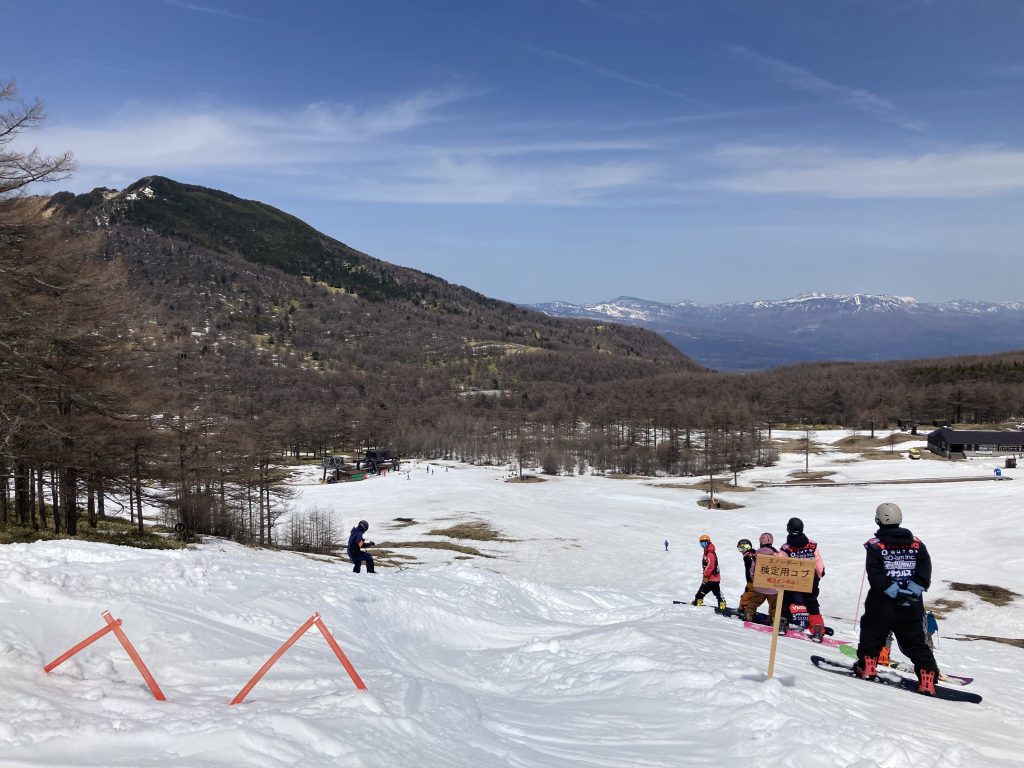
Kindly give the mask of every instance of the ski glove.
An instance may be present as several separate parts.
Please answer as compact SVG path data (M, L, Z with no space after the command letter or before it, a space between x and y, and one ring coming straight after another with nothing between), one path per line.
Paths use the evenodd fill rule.
M892 582L888 588L883 592L889 597L895 599L899 591L899 586L896 582Z
M901 582L899 591L901 595L914 598L919 600L924 591L924 588L915 582L911 581L906 582Z

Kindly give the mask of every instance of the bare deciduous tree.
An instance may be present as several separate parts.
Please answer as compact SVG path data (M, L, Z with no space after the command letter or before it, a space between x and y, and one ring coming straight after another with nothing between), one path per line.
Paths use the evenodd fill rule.
M67 152L54 156L41 155L37 147L27 151L14 151L13 144L22 132L41 126L46 117L43 103L37 99L32 104L16 103L0 114L0 200L21 193L29 185L36 182L55 181L67 178L77 167L71 152ZM0 81L0 103L13 102L18 94L14 81Z

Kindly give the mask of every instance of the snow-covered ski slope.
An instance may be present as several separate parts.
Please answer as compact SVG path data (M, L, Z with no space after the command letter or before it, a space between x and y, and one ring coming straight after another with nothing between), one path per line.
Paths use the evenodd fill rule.
M664 487L693 480L561 477L534 484L508 484L502 469L411 462L407 472L336 486L300 485L295 507L331 507L346 530L363 517L375 542L435 540L426 531L483 520L513 541L462 541L493 557L464 559L450 550L413 549L421 563L368 576L334 562L211 540L191 551L154 552L84 543L43 543L0 548L0 766L175 766L511 767L517 768L787 765L791 768L938 765L948 768L1022 765L1024 722L1021 691L1024 650L1007 644L953 639L962 633L1024 638L1024 596L1001 608L949 588L951 581L999 585L1024 595L1021 507L1024 471L1004 470L1014 481L819 488L767 488L722 496L745 508L709 512L696 504L702 492ZM940 623L939 664L976 678L970 689L985 697L980 705L936 701L819 672L808 661L814 651L843 658L837 650L780 638L775 681L764 681L771 638L702 608L672 605L672 598L689 599L699 583L699 533L709 532L720 549L725 595L735 605L743 584L735 540L769 530L782 540L786 519L796 514L822 549L827 569L820 601L838 637L856 640L852 624L874 507L883 500L901 504L907 525L926 541L935 563L935 583L927 598L959 598L966 604ZM834 480L988 476L1002 461L865 461L837 452L811 456L811 469L835 471ZM239 706L226 705L264 661L312 613L318 610L370 690L358 692L315 629L302 638ZM104 608L119 618L169 700L156 703L117 641L108 635L48 675L42 665L101 627ZM803 466L803 455L784 454L780 465L743 472L740 485L782 480ZM397 528L395 517L413 518L416 524ZM824 443L849 433L818 433Z

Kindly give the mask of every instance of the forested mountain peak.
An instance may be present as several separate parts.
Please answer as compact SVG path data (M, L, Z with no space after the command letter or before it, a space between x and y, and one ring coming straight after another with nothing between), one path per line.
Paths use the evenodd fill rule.
M543 381L565 384L642 378L658 373L700 369L660 336L641 328L555 318L482 295L429 274L383 262L323 234L292 215L258 201L245 200L219 190L179 182L160 176L145 176L121 191L99 188L85 194L58 193L49 200L48 210L78 230L104 233L106 256L123 260L131 283L150 301L161 325L175 325L204 348L244 347L283 366L337 372L370 371L401 380L424 381L424 369L435 382L432 393L486 389L524 389Z
M286 273L303 276L370 300L403 299L440 299L452 310L463 304L493 304L497 302L471 290L452 285L435 276L383 262L323 234L296 217L259 201L245 200L219 190L179 182L160 176L147 176L119 191L100 188L84 195L56 194L51 205L73 215L82 215L102 226L127 226L141 228L218 252L238 254L250 262L276 267Z

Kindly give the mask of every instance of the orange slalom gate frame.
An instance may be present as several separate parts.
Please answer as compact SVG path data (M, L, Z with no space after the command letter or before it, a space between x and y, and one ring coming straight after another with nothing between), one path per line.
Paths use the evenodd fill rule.
M299 638L315 625L348 673L358 690L367 690L366 686L322 620L318 612L312 615L267 661L252 678L239 692L229 704L234 705L241 703L267 672Z
M138 653L121 628L122 620L113 618L108 610L104 610L102 616L108 625L91 635L42 668L48 673L61 664L103 636L112 632L117 638L139 671L157 701L166 701L164 694Z

